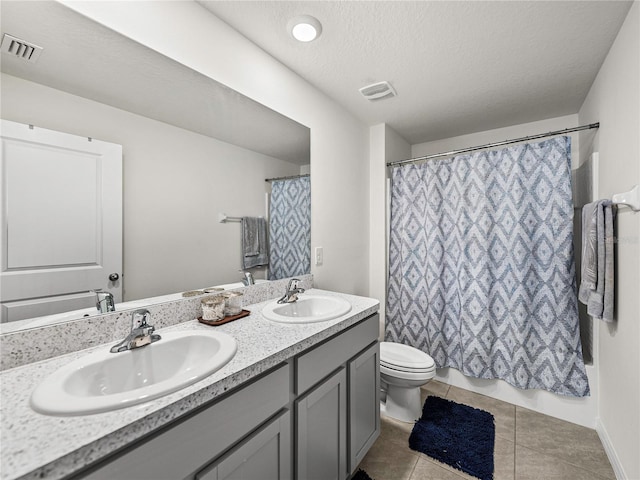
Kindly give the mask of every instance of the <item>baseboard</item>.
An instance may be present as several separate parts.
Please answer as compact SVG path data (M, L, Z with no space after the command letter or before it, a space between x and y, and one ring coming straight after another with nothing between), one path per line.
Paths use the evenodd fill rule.
M596 420L596 430L602 443L617 480L627 480L628 478L618 457L604 425L603 425L598 417Z

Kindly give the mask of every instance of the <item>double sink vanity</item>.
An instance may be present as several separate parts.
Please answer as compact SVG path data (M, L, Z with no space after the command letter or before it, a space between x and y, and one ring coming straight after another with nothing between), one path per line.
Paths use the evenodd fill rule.
M217 327L206 326L193 319L157 329L162 340L133 350L110 354L111 343L44 359L5 370L0 377L2 384L2 479L32 478L149 479L348 479L379 434L379 344L378 300L311 289L291 303L278 304L273 296L275 285L260 296L246 295L248 299L263 300L244 306L251 315Z

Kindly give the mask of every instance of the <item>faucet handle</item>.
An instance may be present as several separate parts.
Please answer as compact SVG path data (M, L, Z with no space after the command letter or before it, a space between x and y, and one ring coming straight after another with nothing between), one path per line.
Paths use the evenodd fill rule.
M297 286L300 281L300 279L294 278L292 279L291 279L289 283L288 290L293 292L297 294L298 293L304 293L305 289Z
M132 312L132 330L138 328L150 327L153 328L153 326L149 325L147 320L151 318L151 313L146 309L138 309ZM137 317L141 317L142 317L136 325Z

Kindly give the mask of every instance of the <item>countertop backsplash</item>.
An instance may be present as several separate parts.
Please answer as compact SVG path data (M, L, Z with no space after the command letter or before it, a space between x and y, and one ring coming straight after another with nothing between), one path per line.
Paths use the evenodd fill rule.
M131 326L131 309L31 329L7 333L0 336L0 371L100 345L121 340L129 333ZM208 293L206 294L145 306L151 313L151 323L157 329L196 319L201 315L201 299L205 296L219 295L221 293ZM289 279L284 279L255 284L250 286L232 289L244 293L243 305L249 305L280 297L286 289ZM313 289L313 274L300 276L299 286L305 289Z

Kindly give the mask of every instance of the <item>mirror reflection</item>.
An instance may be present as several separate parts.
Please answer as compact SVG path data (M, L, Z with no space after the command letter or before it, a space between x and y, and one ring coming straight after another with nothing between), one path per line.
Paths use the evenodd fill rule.
M3 147L13 144L16 156L4 155L2 161L12 169L2 182L2 199L10 195L20 207L11 218L29 218L33 223L12 223L8 214L2 217L2 322L13 312L14 319L50 314L44 305L54 303L58 312L86 307L95 310L96 294L87 291L94 289L113 292L117 310L121 301L132 307L175 297L174 293L217 285L236 286L250 273L255 282L279 277L310 272L310 217L308 183L309 163L309 129L194 71L81 16L56 2L1 2L1 32L44 48L35 63L2 53L1 118L28 130L26 140L7 135L3 124ZM93 149L101 144L121 146L121 177L113 182L121 186L121 227L104 225L103 168L108 161ZM55 147L61 162L53 169L47 158L24 151L21 146L31 141L31 135L48 131L69 135L71 146ZM249 244L262 234L243 233L243 221L220 221L220 214L237 219L268 219L283 214L277 224L266 223L266 241L256 253ZM121 259L114 267L102 265L105 251L121 249ZM81 252L74 242L84 235L95 236L92 249ZM86 279L88 270L98 271L101 281L81 282L70 277L75 270ZM58 254L64 246L67 251L52 261L35 254L54 245ZM78 154L93 158L92 168L76 168ZM261 255L271 247L267 260L247 261L254 254ZM39 281L49 288L42 293L34 291ZM47 276L53 269L64 273L63 278ZM9 279L30 271L14 284ZM34 235L34 224L40 226L39 235ZM293 224L301 229L291 236ZM38 250L28 251L29 242Z

